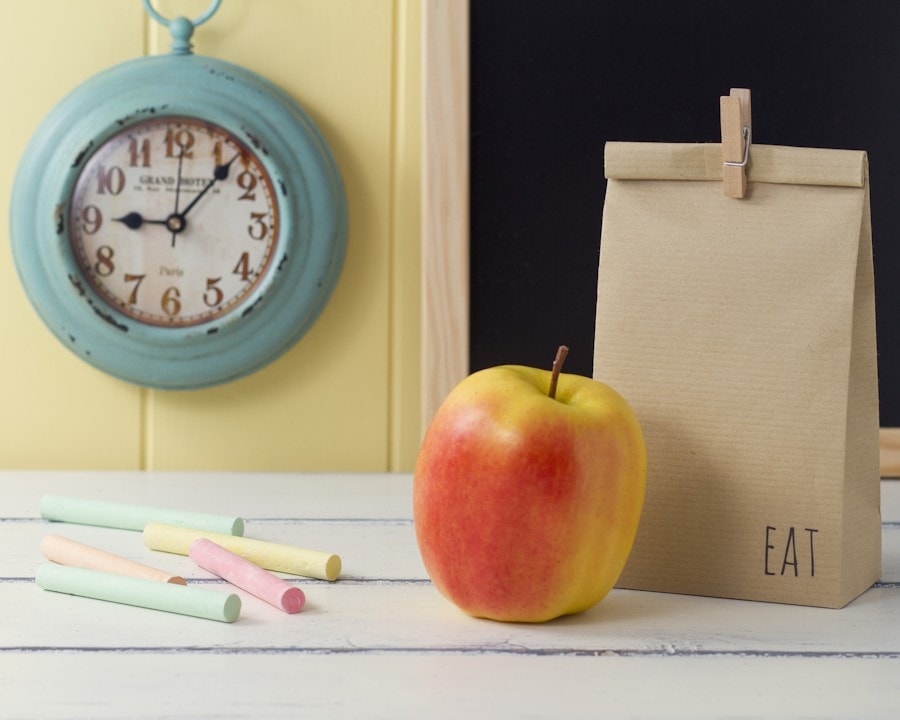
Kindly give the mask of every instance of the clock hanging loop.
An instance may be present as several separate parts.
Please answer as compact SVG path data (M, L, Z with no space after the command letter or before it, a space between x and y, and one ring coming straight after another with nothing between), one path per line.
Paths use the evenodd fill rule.
M142 0L146 12L155 20L169 30L172 38L171 52L176 55L191 54L192 48L190 40L195 28L208 21L219 8L222 0L213 0L205 12L193 20L180 16L169 19L160 14L152 5L151 0Z

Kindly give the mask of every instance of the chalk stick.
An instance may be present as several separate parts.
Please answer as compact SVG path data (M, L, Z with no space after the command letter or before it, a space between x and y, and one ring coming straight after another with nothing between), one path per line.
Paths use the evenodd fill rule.
M124 576L88 569L48 563L39 566L36 576L36 584L45 590L214 620L231 623L239 618L241 603L238 595L180 585Z
M44 495L40 502L40 514L46 520L140 531L150 522L158 522L167 524L202 529L232 535L243 535L244 523L242 518L138 505L103 501L55 495Z
M184 578L139 563L58 535L48 535L42 540L41 549L47 559L64 565L84 568L161 582L186 585Z
M198 538L189 546L189 557L200 567L278 608L290 614L300 612L305 604L305 595L301 589L272 574L255 564L205 538Z
M143 532L144 543L148 548L188 556L191 544L200 537L206 538L245 559L265 569L297 575L333 581L339 576L341 569L341 559L338 555L259 540L216 533L198 529L186 528L158 523L148 523Z

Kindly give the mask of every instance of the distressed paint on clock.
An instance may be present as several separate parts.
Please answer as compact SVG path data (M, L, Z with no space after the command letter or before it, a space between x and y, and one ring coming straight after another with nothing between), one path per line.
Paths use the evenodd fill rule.
M326 141L305 112L279 88L247 69L212 57L175 53L142 58L115 65L80 84L51 110L36 131L19 163L11 203L11 237L18 274L37 312L62 343L94 367L138 385L166 389L206 388L256 372L291 348L314 324L334 290L345 255L347 222L343 183ZM226 253L264 239L274 227L278 233L263 259L278 255L246 295L247 305L200 317L190 298L224 298L228 284L220 274L209 275L205 292L195 269L185 278L166 278L161 291L147 278L146 266L160 261L169 267L193 256L219 274L224 260L214 258L217 247ZM229 223L220 211L263 194L251 183L265 176L270 205L278 188L278 216L248 225ZM164 210L135 178L153 162L173 164L174 201ZM202 118L218 123L217 141L207 142L206 158L202 157ZM181 206L181 170L203 187ZM242 155L253 156L258 175L238 167L229 180L230 165ZM213 164L228 138L242 149L227 162ZM170 232L173 246L168 250L153 238L154 223ZM248 253L234 268L249 283L252 270ZM160 136L151 144L144 130L154 127ZM237 188L232 203L217 200ZM118 209L104 224L103 212ZM216 322L201 328L196 321ZM118 207L119 199L135 204ZM204 171L207 179L190 174ZM89 192L87 204L78 200Z
M418 331L413 322L418 302L418 160L418 3L384 0L254 2L227 0L214 18L194 33L194 52L246 66L280 85L311 114L333 150L345 180L351 220L348 252L341 280L327 309L305 339L270 367L245 379L215 389L177 393L141 390L109 378L68 355L41 327L16 280L8 250L0 259L0 298L8 342L0 385L0 467L277 470L408 469L418 441L418 417L408 409L418 406ZM8 198L11 173L27 139L47 111L63 94L97 72L126 59L168 51L168 33L146 18L140 2L39 0L10 7L0 31L4 66L19 68L8 91L17 110L4 137L0 188ZM196 16L208 5L204 1L159 0L156 5L163 14Z

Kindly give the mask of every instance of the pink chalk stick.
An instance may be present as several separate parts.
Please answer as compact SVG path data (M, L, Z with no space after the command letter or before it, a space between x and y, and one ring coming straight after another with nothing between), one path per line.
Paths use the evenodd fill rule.
M205 538L198 538L190 546L188 555L198 566L286 612L293 614L301 611L305 604L305 596L302 590L236 554Z

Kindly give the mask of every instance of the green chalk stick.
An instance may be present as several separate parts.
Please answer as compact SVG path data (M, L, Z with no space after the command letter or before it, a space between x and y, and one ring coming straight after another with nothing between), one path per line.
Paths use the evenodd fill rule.
M184 527L196 528L228 535L242 536L244 531L244 520L238 517L234 517L129 504L109 502L56 495L44 495L40 502L40 514L46 520L140 531L149 523L156 522Z
M45 590L135 606L231 623L238 619L241 607L239 595L119 575L75 567L46 563L39 566L36 576L36 584Z

